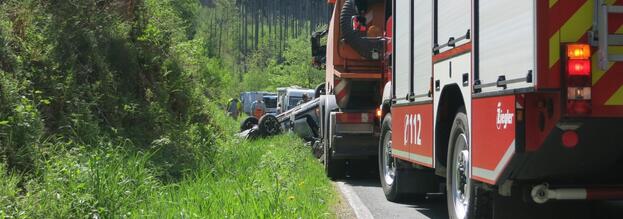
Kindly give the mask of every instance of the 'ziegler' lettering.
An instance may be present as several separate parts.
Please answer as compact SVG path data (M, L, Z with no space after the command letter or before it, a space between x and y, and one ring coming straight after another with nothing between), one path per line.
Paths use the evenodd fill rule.
M422 118L421 114L407 114L405 116L404 141L404 145L422 145L421 131L422 125Z
M497 113L496 126L498 130L502 129L506 129L508 125L513 124L513 121L514 113L511 113L507 108L505 113L501 108L502 104L501 102L498 102L497 107Z

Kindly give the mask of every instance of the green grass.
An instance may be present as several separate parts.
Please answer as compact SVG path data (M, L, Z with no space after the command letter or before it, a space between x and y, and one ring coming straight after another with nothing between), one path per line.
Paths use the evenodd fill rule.
M321 165L311 155L309 147L304 146L300 140L290 134L269 139L250 142L235 140L220 148L216 156L216 161L214 165L205 167L193 177L175 185L167 186L161 193L154 196L132 215L139 216L175 218L222 218L226 217L235 218L316 218L333 217L329 207L334 203L335 192L329 181L324 175Z
M181 180L174 182L159 179L163 170L159 170L160 165L151 159L155 153L133 152L124 149L127 145L102 142L98 144L87 146L71 142L62 143L56 142L42 148L38 153L45 156L36 161L37 172L28 174L14 173L0 165L0 218L208 218L335 218L332 207L335 203L336 193L323 171L321 164L312 156L309 146L305 146L302 141L293 135L286 135L254 141L248 141L235 138L231 135L235 124L232 120L215 124L226 136L221 136L210 158L201 160L197 168L188 171ZM223 121L224 117L215 119Z
M211 123L203 125L195 124L177 132L179 136L155 141L149 149L136 151L132 142L103 137L92 143L78 142L52 138L33 147L33 172L15 172L0 162L0 218L333 218L336 193L330 182L325 176L321 165L312 155L309 146L305 146L302 140L291 134L253 141L242 140L234 137L237 127L237 122L227 117L213 104L208 104L207 109L210 113ZM176 180L169 180L171 169L180 169L182 177Z
M37 165L41 168L34 174L15 174L0 168L0 189L0 218L75 218L116 217L127 216L127 212L131 212L147 200L163 186L155 177L155 173L148 163L150 155L140 154L129 154L121 147L114 147L108 144L96 145L90 145L100 149L91 149L69 143L55 143L54 149L43 153L50 157L38 161Z

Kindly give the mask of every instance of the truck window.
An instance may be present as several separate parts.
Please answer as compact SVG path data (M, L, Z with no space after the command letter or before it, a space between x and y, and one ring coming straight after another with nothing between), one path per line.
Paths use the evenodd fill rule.
M294 108L297 104L298 102L302 100L302 97L298 96L290 96L289 99L289 104L287 109L289 110L290 109Z
M264 97L263 99L267 108L276 108L277 106L277 98L275 97Z

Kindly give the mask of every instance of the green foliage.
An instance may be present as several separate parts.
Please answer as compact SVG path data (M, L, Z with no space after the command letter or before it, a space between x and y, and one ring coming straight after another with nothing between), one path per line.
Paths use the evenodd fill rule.
M28 170L32 168L33 158L33 154L36 149L41 136L43 132L43 123L37 110L37 105L46 105L41 97L41 93L37 91L33 92L29 92L25 89L28 85L28 81L16 79L9 74L0 71L0 111L0 161L4 160L17 170Z
M303 147L290 136L256 143L242 142L232 138L238 124L224 114L217 104L246 88L268 89L288 85L314 86L322 77L306 63L309 51L305 36L289 41L286 51L278 52L272 39L261 39L262 45L248 57L239 51L235 24L239 23L235 1L217 0L224 41L215 43L215 28L204 20L214 9L203 8L197 0L145 0L75 1L7 0L0 2L0 218L109 218L169 215L174 217L186 211L202 216L320 216L324 214L331 194L329 185L315 161ZM272 197L255 199L247 203L236 203L234 199L223 199L232 204L227 211L211 213L204 211L234 190L244 192L245 197L258 194L254 187L262 188L261 194L275 193ZM238 190L228 187L211 195L211 205L201 206L205 185L216 191L217 187L231 185L235 179L247 189ZM254 176L256 180L231 175L232 172ZM191 192L197 195L189 197L194 203L183 200ZM161 203L162 198L176 203ZM236 212L237 208L254 210ZM308 186L297 186L303 180ZM279 171L269 173L268 167Z
M268 52L259 51L253 54L250 59L250 65L249 70L244 76L242 90L275 90L279 87L300 86L300 87L313 88L317 85L324 82L324 71L313 68L310 63L311 51L308 40L304 37L289 40L283 55L283 60L279 60L278 58L270 57Z
M212 59L205 56L206 47L201 39L192 38L196 29L196 14L200 8L199 2L193 0L161 1L74 1L10 0L0 2L0 70L0 162L6 164L7 170L25 174L23 180L33 181L32 194L42 195L42 200L47 200L45 192L54 187L67 192L83 193L97 196L95 190L87 191L56 183L49 176L87 158L73 154L52 156L44 153L62 145L68 152L75 148L85 153L101 156L113 150L101 142L121 142L126 153L150 153L149 161L157 171L153 176L165 182L180 180L183 174L197 167L199 163L209 161L218 134L208 126L211 122L205 106L209 98L220 96L219 87L227 78L223 71L216 71L213 66L217 65ZM68 207L57 215L89 215L97 205L109 206L102 201L117 198L91 197L77 202L86 204L81 207ZM83 182L94 173L70 175L68 182ZM105 162L110 163L132 160L130 157ZM115 181L114 175L103 177ZM112 206L107 211L119 208ZM55 139L51 143L45 139ZM67 195L72 198L82 197Z
M146 0L127 4L123 1L53 1L31 0L25 1L11 0L0 3L0 41L9 46L0 48L0 81L3 104L0 108L0 142L7 147L0 147L0 156L7 158L8 167L32 172L32 151L42 136L61 136L66 139L85 144L95 144L103 136L118 136L130 140L136 150L150 149L155 140L187 135L189 131L202 132L197 126L210 122L203 107L208 98L215 98L221 95L220 87L231 78L218 66L219 62L205 56L207 47L201 38L193 39L200 3L194 0L168 1ZM175 149L189 156L199 149L188 146L180 146ZM164 172L179 178L180 168ZM176 138L175 143L184 144L192 142ZM176 159L195 161L190 156ZM165 161L169 156L154 156Z
M315 88L315 86L321 83L324 83L325 77L324 71L313 68L311 64L311 47L309 43L309 39L305 37L289 40L288 45L284 53L285 62L281 65L273 65L269 67L269 72L272 72L270 79L272 85L276 87L284 87L293 85L310 88Z
M260 90L273 91L278 87L297 86L312 88L324 81L324 71L312 68L311 61L310 29L323 19L319 17L314 17L302 20L307 14L294 11L297 6L308 5L314 5L316 11L327 4L323 1L311 1L299 4L279 3L275 5L284 9L271 8L261 12L253 10L265 10L261 7L271 7L270 1L261 2L247 1L215 0L213 7L205 7L198 11L198 20L205 21L198 24L196 37L203 39L207 47L206 54L211 57L221 59L221 68L229 72L228 79L223 84L233 86L224 86L231 89L224 90L223 94L229 97L234 97L243 91L256 91ZM324 28L324 25L318 25L318 28ZM261 22L256 22L259 15ZM295 14L280 14L286 12Z

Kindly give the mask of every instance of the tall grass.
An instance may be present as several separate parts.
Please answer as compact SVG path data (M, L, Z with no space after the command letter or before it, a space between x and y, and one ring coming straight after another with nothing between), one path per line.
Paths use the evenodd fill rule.
M59 139L46 142L37 153L42 156L36 158L34 173L20 174L7 170L4 165L0 165L0 218L217 218L306 218L333 217L331 210L335 193L321 166L300 139L291 134L255 141L246 141L233 137L237 123L210 105L212 122L206 129L220 134L209 141L190 141L199 144L216 144L212 146L195 146L199 148L212 150L210 156L193 158L194 168L186 170L181 180L172 182L159 177L167 172L154 156L162 156L161 148L156 147L150 152L137 152L129 149L131 142L101 139L98 144L90 145L73 142L63 142ZM201 138L195 132L182 132L195 136L188 139Z
M153 196L151 201L145 203L134 215L139 215L151 217L180 218L226 218L315 218L331 216L330 208L335 193L328 180L323 174L322 168L299 139L291 135L287 135L253 142L233 141L220 148L215 166L205 166L193 176L179 184L168 186L159 195Z
M156 178L153 170L148 163L149 155L128 153L124 148L107 143L100 145L90 145L99 149L93 149L70 143L55 143L54 150L47 153L48 158L36 165L40 167L33 176L7 173L0 167L0 214L1 218L72 218L112 216L126 216L160 189L162 185Z

